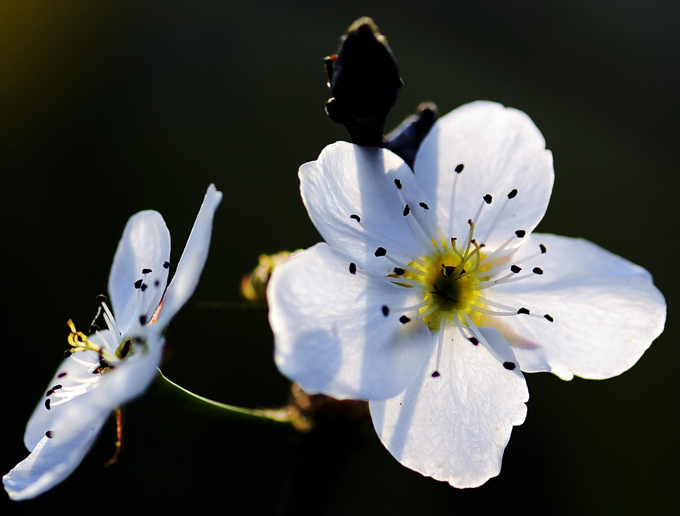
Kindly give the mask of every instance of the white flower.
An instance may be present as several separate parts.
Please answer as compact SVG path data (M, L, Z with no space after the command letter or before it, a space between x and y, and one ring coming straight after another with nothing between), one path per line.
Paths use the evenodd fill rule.
M499 473L502 455L513 426L524 422L529 394L522 372L551 371L567 381L575 375L596 380L617 375L631 367L661 332L665 321L665 303L647 271L586 241L551 235L530 234L545 214L553 184L552 158L539 131L524 113L492 103L476 102L459 108L438 121L419 149L413 171L398 157L387 150L337 143L324 149L318 160L300 167L301 194L309 215L326 242L312 247L275 270L269 286L270 321L275 337L275 359L280 370L309 393L323 393L340 398L368 399L375 428L386 448L405 466L458 487L476 487Z
M23 441L31 454L3 477L4 487L13 500L31 499L62 481L74 470L91 447L107 418L116 408L142 394L156 376L164 345L162 330L192 294L197 284L208 254L214 213L223 196L212 184L208 189L172 281L166 290L170 262L170 235L162 217L157 211L142 211L131 217L127 224L113 261L109 282L113 313L102 299L101 312L108 328L88 337L77 330L70 320L70 354L59 367L47 390L45 399L37 406L27 426Z

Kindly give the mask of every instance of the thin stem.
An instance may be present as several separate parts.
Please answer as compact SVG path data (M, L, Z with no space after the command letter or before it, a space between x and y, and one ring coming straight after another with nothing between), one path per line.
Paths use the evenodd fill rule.
M292 425L292 420L295 416L293 407L285 407L278 409L250 409L238 407L217 402L195 394L167 379L159 369L157 377L151 387L150 393L186 408L209 416L221 419L252 421L258 420L264 422L280 425Z

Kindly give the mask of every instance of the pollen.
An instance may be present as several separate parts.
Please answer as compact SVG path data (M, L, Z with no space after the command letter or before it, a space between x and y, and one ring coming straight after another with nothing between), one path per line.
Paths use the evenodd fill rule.
M77 331L75 325L72 320L69 319L67 323L71 331L68 337L68 342L71 347L68 351L70 355L77 352L84 351L93 351L99 356L100 362L101 372L105 371L114 367L114 363L118 362L119 358L108 350L101 346L91 341L84 333Z
M419 273L407 271L405 277L420 284L424 293L423 304L419 311L423 321L431 331L438 331L443 321L445 323L458 315L461 319L464 312L477 319L478 313L472 307L479 296L478 286L484 277L485 266L479 266L485 257L481 252L480 248L472 239L464 249L459 249L454 239L450 245L441 244L436 251L411 262L408 266Z
M540 243L540 253L521 258L514 263L511 258L518 239L523 239L528 231L521 229L514 231L505 242L490 248L485 243L495 230L496 224L507 205L517 196L517 189L511 190L490 224L485 227L484 236L480 241L475 235L477 223L494 199L491 194L484 195L474 216L467 221L469 228L465 238L453 237L453 217L449 219L449 229L447 233L440 232L431 218L429 205L424 201L408 203L401 190L404 186L399 179L395 179L396 193L402 206L406 207L402 213L425 252L408 261L403 261L394 256L384 247L377 247L374 253L375 257L389 261L392 265L384 278L394 285L411 290L416 296L413 303L401 308L393 308L405 315L398 320L404 325L415 321L422 322L433 332L437 332L452 322L464 337L484 342L479 326L488 326L490 317L541 317L550 322L554 320L551 316L525 307L505 305L484 293L499 285L522 281L544 275L542 267L522 268L516 264L532 260L546 252L545 246ZM352 263L349 268L351 273L371 274ZM455 196L456 179L462 170L462 166L453 180L452 201Z

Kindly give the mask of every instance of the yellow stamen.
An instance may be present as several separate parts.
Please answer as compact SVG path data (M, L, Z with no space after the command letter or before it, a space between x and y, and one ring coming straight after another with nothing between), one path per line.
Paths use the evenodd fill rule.
M433 331L437 331L443 323L454 319L457 313L461 318L464 312L476 320L482 315L473 308L479 297L478 287L486 267L480 266L484 256L479 245L470 237L463 252L457 247L454 240L451 247L445 246L429 255L421 257L407 265L420 273L406 271L402 278L421 285L424 293L424 304L418 311L426 325ZM403 286L412 286L396 281ZM469 265L470 271L464 268Z
M92 351L96 353L105 360L110 363L114 363L118 360L116 356L104 348L90 341L84 333L77 331L73 322L70 318L67 323L71 331L67 339L71 348L70 352L73 353L81 351Z

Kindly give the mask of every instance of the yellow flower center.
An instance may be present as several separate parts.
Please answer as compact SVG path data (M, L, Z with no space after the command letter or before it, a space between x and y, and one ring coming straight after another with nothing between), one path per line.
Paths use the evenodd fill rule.
M462 313L466 313L476 321L480 314L471 307L479 297L479 284L486 278L484 272L488 266L479 266L485 257L473 240L466 250L458 250L454 239L450 246L443 244L434 253L422 257L409 263L410 270L405 271L404 278L422 284L424 294L423 305L419 309L422 319L431 331L438 331L441 324L453 319L457 314L462 320Z

